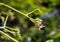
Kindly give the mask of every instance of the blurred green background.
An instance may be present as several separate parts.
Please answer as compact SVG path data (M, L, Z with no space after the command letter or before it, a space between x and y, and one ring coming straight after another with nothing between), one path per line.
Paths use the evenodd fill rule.
M20 42L60 42L60 0L0 0L1 3L4 3L22 12L26 14L38 8L38 9L42 11L43 12L36 11L29 15L31 18L36 19L34 18L39 18L43 20L43 24L45 25L45 28L40 31L38 29L34 24L34 23L30 21L27 17L20 14L2 5L0 5L0 13L4 18L5 20L6 16L7 13L8 15L8 11L12 12L10 14L10 16L7 22L7 26L11 27L13 29L18 29L18 31L19 33L12 34L7 32L6 33L10 35L10 36L14 38ZM1 34L0 41L1 42L13 42L13 41L9 39L5 36ZM1 18L0 20L0 25L2 26L3 25L1 21ZM51 40L53 41L48 41Z

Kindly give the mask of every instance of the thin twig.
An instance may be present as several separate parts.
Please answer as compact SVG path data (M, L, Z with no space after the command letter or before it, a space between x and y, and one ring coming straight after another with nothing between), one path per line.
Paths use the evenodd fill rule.
M36 11L43 12L37 8L37 9L34 10L26 14L29 15Z
M17 29L13 29L10 27L6 26L6 28L12 30L12 31Z
M5 28L3 29L13 34L16 33Z
M4 27L0 27L1 28L2 28Z
M3 3L0 3L0 5L3 5L19 13L27 17L33 22L31 19L31 17L27 16L30 14L38 10L39 12L43 12L38 9L36 9L26 14L25 14L20 11L19 11L12 7ZM32 19L33 19L33 18L32 17Z
M8 14L4 23L4 26L5 28L8 18L9 15Z
M5 33L1 31L0 32L1 33L6 36L12 40L16 42L20 42L18 41Z
M38 9L38 8L26 14L21 12L22 11L19 11L12 7L3 3L0 3L0 5L3 5L19 13L29 18L29 16L28 15L38 10L39 12L43 12L42 11Z
M25 15L25 14L21 12L10 6L3 3L0 3L0 5L3 5L19 13L23 15Z

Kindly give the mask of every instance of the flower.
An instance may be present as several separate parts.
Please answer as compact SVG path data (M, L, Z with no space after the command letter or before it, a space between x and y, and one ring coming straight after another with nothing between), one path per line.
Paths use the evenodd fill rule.
M38 24L39 28L40 31L43 27L45 27L42 23L42 21L41 20Z
M44 27L46 27L42 24L43 20L42 19L36 18L36 23L35 24L38 29L39 27L39 30Z

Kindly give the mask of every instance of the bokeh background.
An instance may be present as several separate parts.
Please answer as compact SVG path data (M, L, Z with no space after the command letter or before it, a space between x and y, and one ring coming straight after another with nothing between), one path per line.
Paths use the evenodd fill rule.
M7 22L7 26L11 27L13 29L18 29L19 33L13 34L6 32L6 34L8 34L12 37L20 42L60 42L60 0L0 0L1 3L4 3L22 12L26 14L38 8L38 9L42 11L43 12L36 11L29 15L31 18L36 19L34 18L39 18L43 20L43 24L45 25L45 28L40 31L38 29L33 22L30 21L28 17L27 19L27 17L16 12L4 6L0 5L0 13L4 18L5 20L6 16L6 13L7 15L9 10L11 13L11 14ZM1 34L0 41L1 42L14 42L6 37L7 36L2 35ZM4 25L3 24L3 23L0 18L0 26Z

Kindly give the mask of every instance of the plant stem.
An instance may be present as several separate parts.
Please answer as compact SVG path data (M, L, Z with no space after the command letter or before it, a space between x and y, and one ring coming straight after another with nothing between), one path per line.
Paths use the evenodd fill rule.
M0 27L1 28L2 28L4 27Z
M4 26L5 28L8 18L9 15L8 14L4 23Z
M5 28L3 29L13 34L16 33Z
M2 5L5 6L27 17L28 18L33 22L32 20L34 19L30 17L28 15L38 10L39 12L43 12L38 9L36 9L26 14L25 14L20 11L19 11L14 8L8 5L5 4L4 3L0 3L0 5ZM31 19L32 19L32 20Z
M37 9L34 10L26 14L29 15L34 12L36 11L43 12L37 8Z
M16 42L20 42L10 36L1 31L0 32L1 33L6 36L12 40Z
M6 6L7 7L23 15L25 16L27 15L23 13L10 6L3 3L0 3L0 5Z

